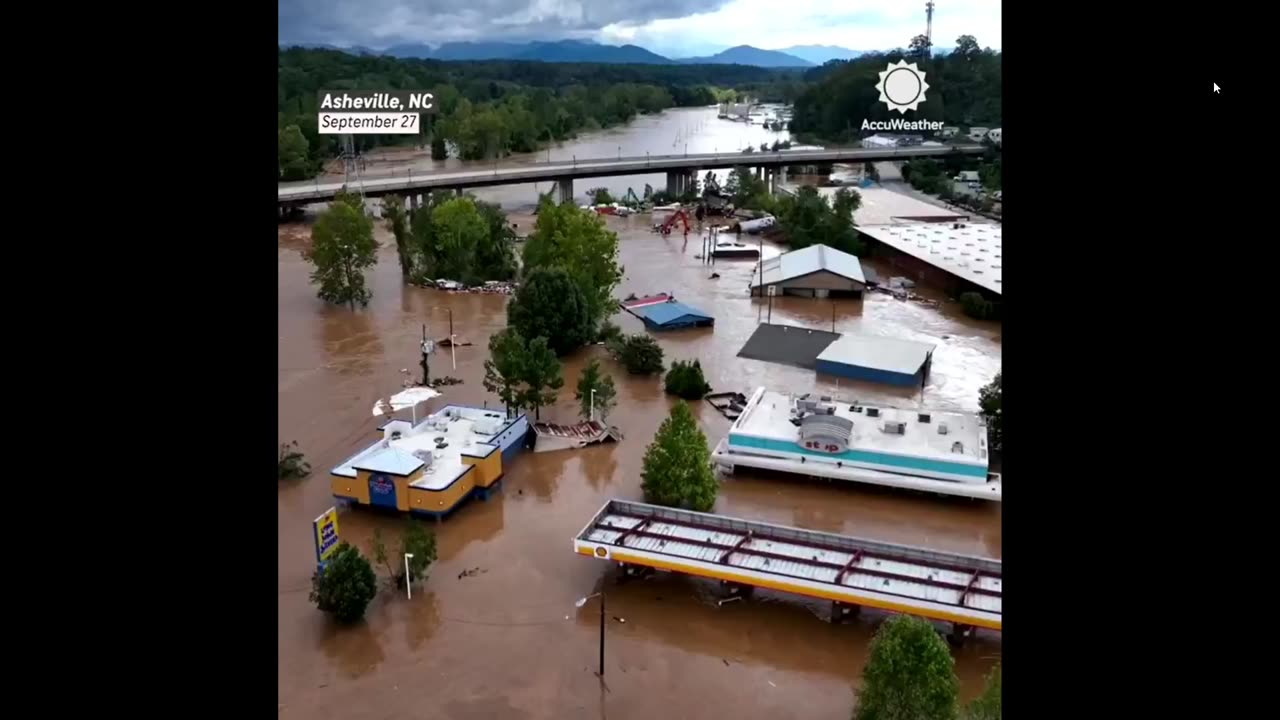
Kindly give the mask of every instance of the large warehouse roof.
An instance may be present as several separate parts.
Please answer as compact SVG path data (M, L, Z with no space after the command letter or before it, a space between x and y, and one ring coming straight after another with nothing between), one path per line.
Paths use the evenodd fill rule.
M986 289L998 295L1002 293L1002 226L997 224L980 224L920 223L908 225L888 225L860 226L856 229L863 234Z
M893 338L865 335L847 334L833 342L817 356L817 360L910 375L917 373L935 347L934 345Z
M818 244L785 253L763 261L763 284L767 286L791 280L823 270L863 284L867 283L860 262L857 257L822 244ZM752 277L751 288L761 285L761 273L758 269Z

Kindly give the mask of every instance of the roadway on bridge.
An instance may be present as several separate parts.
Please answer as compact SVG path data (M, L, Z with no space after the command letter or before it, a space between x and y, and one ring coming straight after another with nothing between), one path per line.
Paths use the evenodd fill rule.
M739 166L772 166L838 162L888 161L945 155L952 152L978 154L986 151L982 145L957 145L940 147L869 148L787 151L768 153L723 153L586 159L496 167L489 169L470 168L451 172L414 172L410 169L403 172L366 176L351 180L349 189L373 196L420 190L464 188L558 180L562 178L585 178L647 174L672 171L712 169ZM316 180L307 182L281 183L278 187L278 204L295 204L330 200L348 182Z

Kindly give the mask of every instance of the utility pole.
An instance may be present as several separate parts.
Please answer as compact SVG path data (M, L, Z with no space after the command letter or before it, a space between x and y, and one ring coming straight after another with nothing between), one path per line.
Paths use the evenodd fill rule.
M931 37L932 23L932 17L935 5L934 0L927 0L926 5L927 22L926 33L926 42L925 55L926 59L931 59L932 55L932 41Z
M422 330L421 359L420 363L423 371L422 385L430 387L429 364L429 355L433 349L433 343L428 339L426 325L423 323Z

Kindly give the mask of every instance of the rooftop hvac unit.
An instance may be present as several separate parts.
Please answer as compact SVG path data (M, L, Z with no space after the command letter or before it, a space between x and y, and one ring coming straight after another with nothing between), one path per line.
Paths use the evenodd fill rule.
M931 415L929 414L922 413L918 415L918 422L927 424L931 422Z
M943 435L947 435L949 431L946 422L938 424L938 434Z
M883 431L888 434L905 435L905 423L899 422L886 422L883 426Z
M866 415L869 417L879 417L880 411L876 408L866 408Z

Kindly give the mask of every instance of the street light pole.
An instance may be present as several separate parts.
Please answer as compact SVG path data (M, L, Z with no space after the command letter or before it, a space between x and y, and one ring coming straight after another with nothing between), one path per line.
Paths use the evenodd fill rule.
M575 602L575 606L580 609L592 598L599 598L600 612L599 657L599 677L603 679L605 668L604 662L606 618L606 610L605 593L602 591L582 598Z
M404 557L405 561L405 567L406 573L405 577L406 581L406 588L408 597L411 601L411 579L409 565L409 560L415 556L411 553L405 553Z

